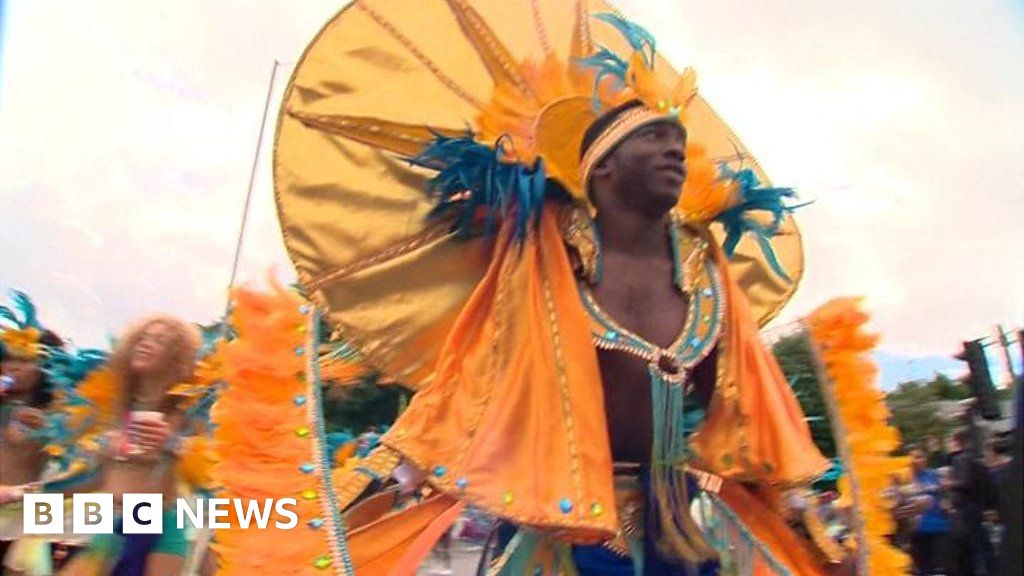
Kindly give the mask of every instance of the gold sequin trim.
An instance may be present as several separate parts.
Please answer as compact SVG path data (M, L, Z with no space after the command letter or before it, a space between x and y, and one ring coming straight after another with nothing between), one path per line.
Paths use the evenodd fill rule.
M564 208L559 215L559 223L564 241L574 249L579 261L578 265L585 279L592 284L598 281L598 264L600 260L600 246L597 241L590 217L586 213L583 208L574 206L570 208Z
M537 99L536 94L523 77L507 48L501 43L480 15L470 6L466 0L448 0L448 3L471 44L475 47L492 76L498 71L493 68L498 67L506 79L514 84L521 94L533 100ZM481 42L486 51L481 51Z
M574 26L574 43L570 51L571 58L582 58L590 55L593 51L592 43L590 34L589 23L590 14L585 0L577 0L575 4L576 20Z
M439 221L416 235L403 239L361 260L343 266L333 271L312 279L307 284L307 289L311 292L321 289L335 282L343 280L364 270L402 256L418 249L449 234L450 224L446 221Z
M393 24L361 1L356 1L356 7L361 10L399 42L437 78L443 84L454 93L468 103L478 109L484 108L481 103L440 70L436 63L429 59L410 39L395 28Z
M583 489L580 475L578 450L576 442L574 421L571 410L569 395L565 361L563 354L559 328L548 276L545 271L543 278L543 289L552 335L556 365L558 370L559 388L562 404L563 414L566 424L573 481L576 494L574 500L578 503L583 503Z
M538 40L545 54L551 53L553 51L550 42L546 27L543 21L538 0L531 0L531 8L536 31L538 36Z
M394 450L385 446L381 446L374 450L361 462L357 471L349 474L336 486L337 504L340 511L344 511L361 495L375 478L387 478L398 465L402 456Z

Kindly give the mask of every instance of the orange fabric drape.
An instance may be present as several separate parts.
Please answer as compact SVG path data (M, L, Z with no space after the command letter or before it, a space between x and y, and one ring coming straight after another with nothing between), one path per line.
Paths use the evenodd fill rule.
M511 239L514 222L506 222L497 237L491 266L461 312L444 345L433 381L417 393L410 405L382 441L431 474L431 483L492 513L523 524L572 529L571 536L592 541L613 537L617 528L611 474L611 464L599 370L588 322L553 210L545 210L536 229L519 245Z
M440 494L397 513L387 515L369 524L346 533L352 562L358 576L411 576L443 533L455 523L464 506L452 497Z
M611 463L597 356L554 212L546 209L537 228L519 245L511 240L511 224L506 224L496 238L491 266L460 314L443 347L434 380L422 389L382 441L427 472L431 483L448 494L517 523L550 528L564 528L560 535L583 543L610 538L617 528L612 486ZM757 326L739 284L730 275L724 255L716 248L712 252L726 292L725 325L720 345L718 386L705 424L691 440L702 467L727 477L792 485L809 480L828 469L829 463L816 449L800 409L778 365L759 339Z
M798 574L802 576L816 576L825 574L822 561L808 545L807 541L795 533L779 514L741 484L736 482L728 481L723 484L719 496L740 519L748 530L763 544L772 551L773 556L790 570L792 574ZM777 573L763 561L754 566L754 575L773 575Z
M826 471L830 465L814 444L803 413L776 360L760 340L757 326L741 287L732 276L725 257L720 248L713 245L711 252L721 276L726 296L724 327L720 342L717 386L704 425L690 438L691 445L702 467L726 477L780 484L798 484L812 480Z

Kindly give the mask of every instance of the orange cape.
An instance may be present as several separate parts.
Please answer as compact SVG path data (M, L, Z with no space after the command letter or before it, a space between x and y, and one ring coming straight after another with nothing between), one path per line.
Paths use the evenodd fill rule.
M576 280L552 209L548 209L521 247L511 240L512 226L506 224L497 236L492 263L446 338L433 381L420 391L381 442L429 473L429 482L445 494L519 524L555 530L561 539L590 544L612 538L618 529L613 495L612 466L599 370L588 317L579 297ZM756 321L719 248L710 254L722 276L726 299L723 333L720 340L718 382L705 424L691 437L698 467L731 479L782 485L806 483L830 467L814 445L798 404L774 358L759 339Z

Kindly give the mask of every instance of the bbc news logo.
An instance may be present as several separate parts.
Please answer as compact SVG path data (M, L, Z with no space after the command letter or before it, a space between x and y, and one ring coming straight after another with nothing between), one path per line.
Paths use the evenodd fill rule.
M257 500L253 499L199 498L193 500L178 498L175 504L176 526L183 530L187 524L194 528L225 529L238 527L244 529L265 529L272 525L278 529L291 529L297 526L296 500L291 498ZM72 495L72 534L110 534L114 532L116 512L112 493L86 493ZM62 494L24 494L23 524L24 533L34 535L61 534L65 533L65 500ZM163 494L142 493L126 494L122 498L122 531L126 534L162 534L164 527ZM234 510L237 526L225 521Z

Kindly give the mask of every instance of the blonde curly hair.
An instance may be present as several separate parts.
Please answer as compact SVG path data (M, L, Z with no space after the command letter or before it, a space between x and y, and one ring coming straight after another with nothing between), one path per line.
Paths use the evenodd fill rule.
M139 386L139 376L133 369L131 365L132 352L148 328L156 323L166 327L171 334L171 339L163 353L157 373L159 379L165 382L168 389L175 384L191 379L196 363L196 357L201 341L198 329L190 323L169 315L152 315L137 321L124 331L121 337L117 340L108 365L118 382L118 416L122 416L129 410L133 391Z

